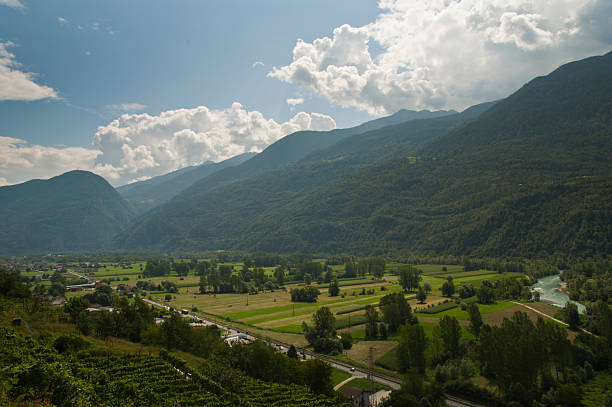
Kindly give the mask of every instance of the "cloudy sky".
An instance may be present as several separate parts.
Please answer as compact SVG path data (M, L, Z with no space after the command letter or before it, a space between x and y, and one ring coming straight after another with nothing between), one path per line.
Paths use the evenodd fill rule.
M507 96L535 76L544 75L566 62L612 50L612 2L608 0L379 0L322 0L304 2L215 0L206 1L122 0L0 0L0 185L13 184L33 178L47 178L75 168L95 171L117 186L209 160L219 161L247 151L259 151L287 134L303 129L324 130L353 125L403 109L462 109L473 104Z

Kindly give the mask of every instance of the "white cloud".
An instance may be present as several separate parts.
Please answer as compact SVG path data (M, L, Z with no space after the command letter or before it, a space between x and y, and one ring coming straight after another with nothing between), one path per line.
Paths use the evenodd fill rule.
M108 105L107 108L111 110L124 112L135 111L140 111L144 110L147 106L139 103L123 103L121 104L116 104Z
M264 63L260 61L257 61L252 64L252 66L253 68L258 67L264 67L265 65Z
M565 62L608 51L612 40L612 6L609 0L562 0L554 1L516 0L458 0L452 1L432 0L379 0L382 11L375 21L362 27L341 26L334 29L332 37L317 38L312 43L298 39L294 48L291 64L270 70L268 76L302 87L342 107L351 107L377 115L392 113L402 108L463 108L475 103L504 97L535 76L545 74Z
M61 24L65 24L69 22L68 21L66 18L61 17L57 17L57 21Z
M301 130L330 130L336 127L335 121L328 115L300 112L286 122L278 123L271 119L266 119L259 111L247 111L240 103L233 103L228 109L214 110L201 106L195 108L166 111L155 116L147 114L123 114L107 125L99 127L93 139L94 148L68 147L48 147L37 145L29 145L26 141L8 137L0 137L0 184L13 184L35 178L48 178L75 169L89 170L102 176L115 185L144 180L190 165L196 165L209 160L217 162L245 152L258 152L286 135Z
M60 148L32 145L23 140L9 137L0 137L0 172L0 184L12 184L25 181L34 178L46 178L76 169L90 170L94 167L96 157L102 153L97 150L75 147L64 147Z
M24 5L18 0L0 0L0 5L2 5L14 8L24 8Z
M293 108L298 105L303 103L305 99L301 98L288 98L287 97L286 102L291 108Z
M52 88L38 84L34 81L36 74L19 71L20 64L15 59L15 55L9 52L7 49L14 45L10 42L4 42L0 41L0 101L8 100L23 101L30 101L49 98L56 98L57 94Z
M181 109L162 112L158 115L140 114L124 114L105 126L99 127L94 137L93 145L103 153L97 157L95 171L108 179L117 185L145 177L155 176L187 166L199 164L207 160L220 161L245 152L254 151L258 152L284 136L299 130L329 130L336 127L336 123L331 117L321 114L300 112L288 121L281 123L265 118L259 111L247 111L240 103L233 103L230 108L219 110L213 110L203 106L190 109Z

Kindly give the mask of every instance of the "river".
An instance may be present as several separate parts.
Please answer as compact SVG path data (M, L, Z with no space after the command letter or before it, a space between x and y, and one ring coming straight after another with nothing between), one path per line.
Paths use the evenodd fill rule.
M554 275L542 277L530 288L539 292L540 294L540 301L547 302L559 307L564 307L568 301L577 305L579 313L583 313L585 308L584 305L572 300L570 300L568 294L560 290L561 282L560 275Z

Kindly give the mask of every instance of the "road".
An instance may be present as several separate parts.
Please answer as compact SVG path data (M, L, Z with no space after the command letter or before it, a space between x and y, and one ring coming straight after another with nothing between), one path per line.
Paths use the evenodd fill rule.
M239 334L244 335L250 340L260 340L266 342L271 345L286 353L290 345L268 338L262 337L234 327L233 326L208 319L194 314L188 313L183 315L207 325L215 325L228 333L224 336L238 335ZM296 348L299 354L305 359L316 359L324 361L334 368L348 373L357 378L367 378L370 372L357 366L306 350L302 348ZM376 372L372 372L372 377L373 381L384 385L394 390L400 389L402 381L398 378ZM446 405L450 407L486 407L450 395L446 395ZM170 306L159 302L143 298L143 301L166 310L171 310Z
M213 324L227 332L225 336L231 336L240 334L246 336L248 340L261 340L278 349L286 353L291 345L268 338L263 337L234 327L193 314L188 313L183 315L204 324ZM296 348L299 354L305 359L318 359L324 361L337 369L351 374L356 377L367 378L369 372L357 366L322 355L310 351L302 348ZM386 375L377 372L373 372L372 377L375 382L385 385L395 390L401 388L401 379ZM155 306L168 310L172 308L167 305L153 300L143 298L143 301Z

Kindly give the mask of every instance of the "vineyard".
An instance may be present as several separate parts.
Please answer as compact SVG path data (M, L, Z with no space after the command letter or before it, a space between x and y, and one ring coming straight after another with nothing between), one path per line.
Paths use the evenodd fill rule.
M248 407L295 406L323 407L339 405L338 399L312 394L306 387L295 385L284 385L252 379L241 372L216 362L207 363L196 370L171 354L161 351L159 356L110 352L105 349L89 350L60 354L51 346L51 339L37 340L16 333L11 329L0 327L0 405L20 405L24 403L72 406L240 406Z

